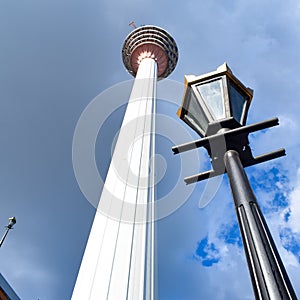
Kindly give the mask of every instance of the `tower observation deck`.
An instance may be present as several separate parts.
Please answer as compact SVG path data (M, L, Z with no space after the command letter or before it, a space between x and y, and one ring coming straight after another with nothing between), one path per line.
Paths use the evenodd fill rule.
M115 147L86 247L71 300L96 300L100 299L113 300L157 300L155 278L155 196L155 160L151 159L155 153L155 123L156 101L156 86L157 80L165 78L174 70L178 59L178 50L174 39L164 30L155 26L143 26L137 28L130 33L125 40L122 51L122 57L125 67L135 78L131 93Z
M158 27L149 25L137 28L128 35L123 45L122 56L123 62L129 73L135 76L141 62L144 58L152 58L157 64L158 69L157 74L158 79L163 79L170 75L175 68L178 60L178 49L176 43L170 34Z

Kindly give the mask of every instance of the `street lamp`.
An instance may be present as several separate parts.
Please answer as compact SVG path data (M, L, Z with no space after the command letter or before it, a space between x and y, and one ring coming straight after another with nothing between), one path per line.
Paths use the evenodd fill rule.
M11 217L10 219L9 217L9 223L6 227L5 225L6 229L6 230L2 238L1 237L0 246L1 247L9 231L9 230L13 229L13 227L16 223L16 219L15 217Z
M230 122L237 122L244 126L249 108L253 96L253 92L250 88L246 88L232 73L226 63L224 63L214 72L207 74L198 76L190 75L185 75L185 83L186 89L183 104L177 113L181 119L187 123L191 127L201 136L207 136L209 124L226 120L233 120Z
M253 157L249 144L248 135L253 132L280 124L277 118L245 126L248 111L253 95L253 91L242 84L233 74L226 63L213 72L199 76L185 76L185 91L182 105L177 113L180 118L199 134L202 138L192 142L173 147L174 154L205 146L211 159L212 170L201 173L185 178L185 182L188 184L222 174L227 172L235 206L236 212L250 274L254 292L256 299L266 300L289 299L297 299L274 242L243 167L253 165L285 155L285 150L281 149L255 157Z

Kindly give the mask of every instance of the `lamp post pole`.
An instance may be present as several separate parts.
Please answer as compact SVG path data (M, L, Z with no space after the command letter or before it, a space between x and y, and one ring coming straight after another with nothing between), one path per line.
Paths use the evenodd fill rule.
M254 292L256 299L268 300L287 299L297 299L294 291L282 262L265 220L262 214L240 159L239 153L233 150L227 150L224 156L224 161L235 205L236 212L248 265Z

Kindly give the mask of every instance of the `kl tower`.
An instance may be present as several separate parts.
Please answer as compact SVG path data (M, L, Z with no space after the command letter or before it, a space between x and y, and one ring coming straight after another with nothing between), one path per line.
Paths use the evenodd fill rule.
M130 97L112 157L103 189L73 292L72 300L130 300L155 300L154 272L155 214L154 204L155 198L154 190L155 186L154 178L155 172L154 159L150 159L155 155L155 134L156 86L157 80L165 78L174 70L178 59L178 50L174 39L164 30L158 27L147 25L134 29L127 37L123 45L122 56L125 67L135 78Z

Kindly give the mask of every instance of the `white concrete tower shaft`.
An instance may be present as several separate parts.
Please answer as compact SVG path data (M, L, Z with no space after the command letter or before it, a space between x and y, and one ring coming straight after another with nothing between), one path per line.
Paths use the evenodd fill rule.
M134 30L126 39L123 48L123 61L129 72L136 77L114 151L92 227L73 292L72 300L91 300L108 299L113 300L138 299L153 300L155 295L154 280L154 207L154 167L152 157L155 151L155 113L156 81L167 76L175 68L178 56L175 42L164 30L153 26L143 26Z

